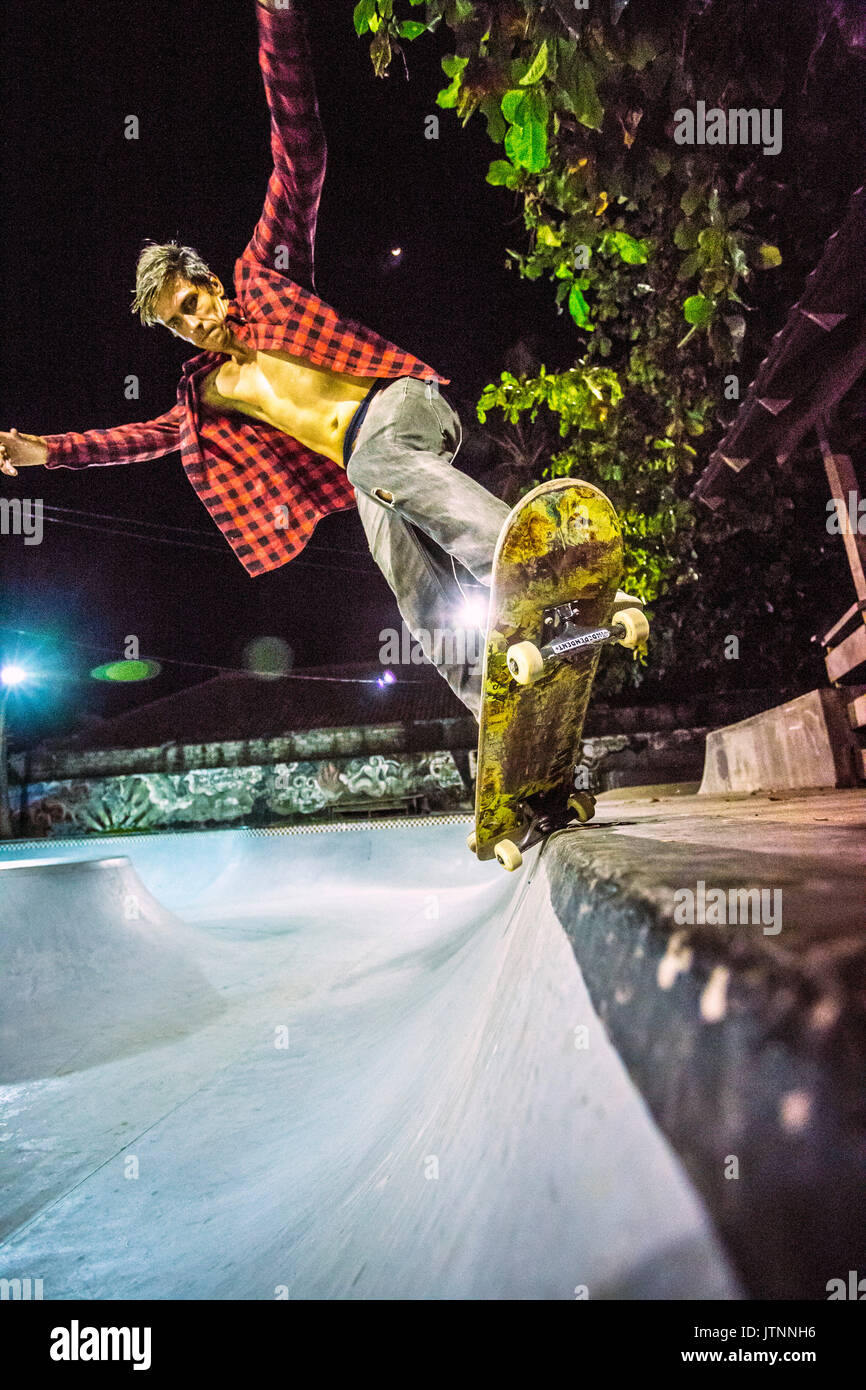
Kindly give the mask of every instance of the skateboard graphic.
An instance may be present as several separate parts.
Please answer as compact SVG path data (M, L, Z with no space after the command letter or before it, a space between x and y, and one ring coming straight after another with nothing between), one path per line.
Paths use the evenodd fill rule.
M540 485L520 499L506 519L495 550L484 660L476 787L475 826L466 843L481 861L495 858L508 871L520 867L523 851L571 822L587 822L594 812L595 797L574 786L575 764L579 758L584 720L602 647L612 641L633 648L645 641L649 628L639 602L618 590L623 564L622 532L611 501L593 485L573 479L557 479Z

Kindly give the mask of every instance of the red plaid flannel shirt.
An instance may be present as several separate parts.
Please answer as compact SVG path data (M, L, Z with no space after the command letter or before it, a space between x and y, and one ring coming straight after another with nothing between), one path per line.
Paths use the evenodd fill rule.
M236 337L253 348L286 350L333 371L374 378L409 376L448 383L426 364L355 321L343 318L314 292L314 234L326 163L326 144L319 117L304 17L295 9L270 11L257 3L260 61L271 119L271 141L274 163L262 214L250 242L235 266L235 292L229 308ZM174 408L153 420L105 429L45 436L49 451L46 466L75 468L136 462L157 458L179 449L190 482L248 573L254 576L285 564L302 550L322 516L354 505L354 491L341 467L271 425L234 413L222 413L200 403L201 380L225 355L203 352L185 362Z

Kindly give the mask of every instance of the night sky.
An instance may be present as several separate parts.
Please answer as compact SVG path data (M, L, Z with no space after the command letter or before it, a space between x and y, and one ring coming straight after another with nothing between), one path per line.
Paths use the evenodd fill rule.
M259 215L271 166L267 111L258 65L253 0L147 0L145 4L49 3L5 7L2 160L4 235L2 252L3 386L0 426L42 435L149 419L173 406L181 363L195 351L160 329L147 330L128 312L137 254L144 239L178 239L197 248L230 291L233 267ZM37 699L14 715L13 732L30 738L69 730L89 712L105 716L209 677L208 662L239 668L247 643L265 633L288 641L298 666L376 658L379 630L400 621L389 590L368 554L356 512L325 518L303 557L266 576L248 578L187 482L178 454L147 463L73 471L26 470L0 483L6 496L42 497L47 512L43 544L27 547L19 536L0 537L0 623L32 633L32 639L0 632L0 653L35 658L47 675ZM554 310L549 285L523 282L504 266L505 247L523 244L522 216L513 194L484 184L486 165L497 155L478 119L461 130L452 112L440 112L440 140L424 139L424 121L444 80L438 62L449 49L448 30L407 45L410 81L398 63L385 81L374 78L366 40L354 36L351 3L317 3L310 36L330 160L317 228L317 289L323 299L417 355L453 381L448 393L466 423L483 384L499 375L507 349L526 333L542 334L549 366L574 359L574 331ZM121 655L126 634L137 634L143 655L203 665L165 665L163 676L145 686L116 688L87 680L90 667ZM158 537L187 540L194 548L123 536L124 522L125 517ZM124 399L124 379L132 373L140 379L140 400ZM124 139L124 119L132 113L140 120L140 140ZM404 249L399 266L389 255L392 246ZM460 456L473 472L471 449Z

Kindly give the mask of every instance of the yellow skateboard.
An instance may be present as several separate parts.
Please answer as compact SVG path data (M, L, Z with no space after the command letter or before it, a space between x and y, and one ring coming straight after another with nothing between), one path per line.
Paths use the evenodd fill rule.
M506 519L495 551L484 664L476 788L475 828L466 842L481 860L496 858L509 871L520 867L523 851L571 822L586 822L594 812L594 796L574 786L575 764L579 758L583 725L602 646L611 641L634 648L646 640L650 628L638 601L619 591L623 561L621 528L611 501L593 485L573 479L557 479L540 485L521 499Z

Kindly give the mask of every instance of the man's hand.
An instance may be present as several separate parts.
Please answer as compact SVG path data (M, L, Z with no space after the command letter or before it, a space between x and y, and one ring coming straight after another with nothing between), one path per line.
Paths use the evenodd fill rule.
M9 431L0 431L0 472L9 476L16 476L20 467L44 465L48 456L48 447L43 438L39 436L24 434L13 428Z

